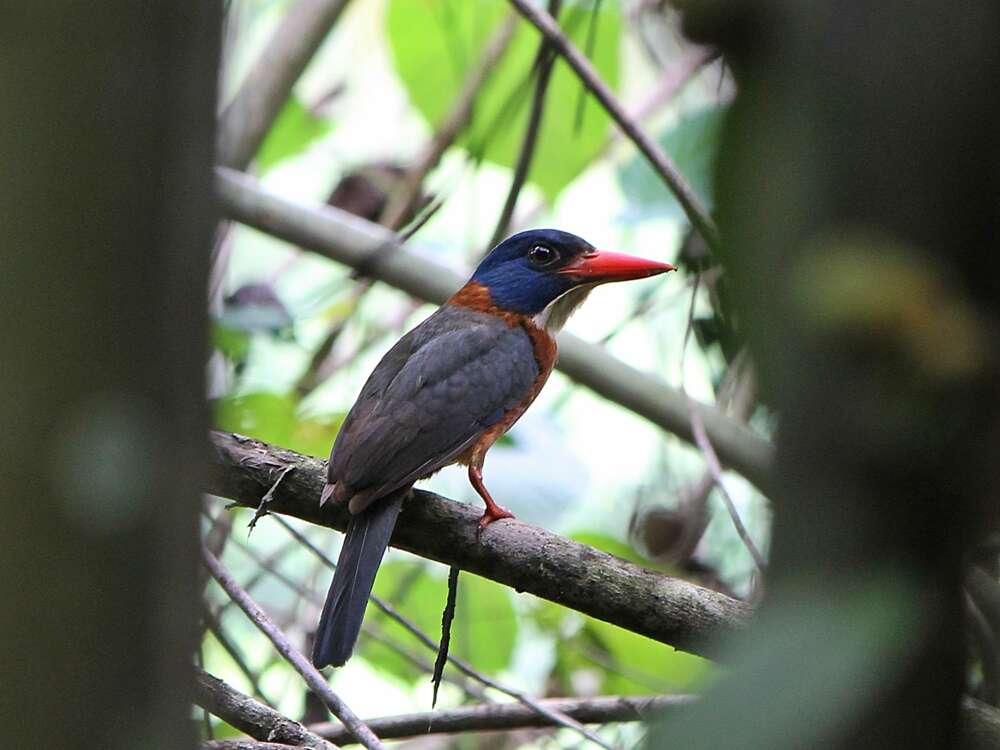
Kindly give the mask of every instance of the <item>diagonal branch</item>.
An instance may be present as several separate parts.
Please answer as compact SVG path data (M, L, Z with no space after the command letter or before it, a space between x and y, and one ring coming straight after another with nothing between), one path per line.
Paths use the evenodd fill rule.
M670 158L627 112L601 78L586 56L577 49L561 30L555 20L545 10L528 0L509 0L518 12L538 29L564 59L609 114L645 157L677 199L692 225L702 236L713 251L719 250L718 229L697 194Z
M383 739L397 739L434 734L449 734L486 731L508 731L517 729L554 726L546 718L518 703L465 705L451 709L376 718L366 721ZM667 711L689 704L694 698L686 695L661 695L657 696L607 696L588 698L563 698L542 700L541 704L586 724L643 721L663 715ZM323 722L309 727L312 732L333 742L345 745L355 741L345 728L334 722Z
M376 224L328 206L320 209L302 206L265 191L251 177L229 170L218 168L216 186L223 212L230 218L350 266L421 299L441 303L464 282L453 270L402 249L395 234ZM693 444L694 438L687 401L679 392L656 377L633 368L597 346L564 332L559 337L560 354L557 367L571 378ZM732 419L713 406L696 403L704 428L722 464L740 473L764 492L773 456L773 446L754 431Z
M686 651L706 656L715 652L711 639L744 629L751 609L741 602L693 584L658 573L535 527L515 521L494 523L477 543L477 510L427 492L418 491L406 502L391 543L415 554L466 570L514 588L517 592L527 592ZM269 509L343 531L349 518L343 507L328 505L320 509L318 499L325 481L325 465L321 461L237 435L213 431L214 457L205 490L254 509L274 480L275 472L294 465L276 492Z

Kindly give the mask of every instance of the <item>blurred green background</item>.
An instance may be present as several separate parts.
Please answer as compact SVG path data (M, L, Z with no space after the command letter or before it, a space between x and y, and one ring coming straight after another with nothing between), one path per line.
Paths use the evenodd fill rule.
M706 402L714 402L738 349L719 303L718 273L694 241L686 244L687 224L682 211L633 146L614 133L608 118L561 59L554 67L534 158L509 231L549 225L577 233L597 246L681 264L680 275L599 289L566 328ZM212 303L214 352L208 373L216 426L324 458L365 377L395 339L434 309L380 283L368 288L351 277L350 269L235 224L220 234ZM322 204L339 187L341 201L391 191L394 177L418 157L455 101L463 82L511 11L503 0L354 0L297 85L250 168L268 190L307 204ZM674 559L655 543L659 532L647 514L678 512L677 498L698 494L705 468L698 451L627 410L577 386L557 371L532 409L489 454L484 473L492 494L521 518L615 554L744 597L753 595L753 562L714 491L708 495L706 529L697 547ZM538 696L687 693L709 685L718 668L696 657L471 575L463 575L451 650L485 673ZM712 175L722 116L733 91L728 73L702 49L681 39L676 15L657 4L565 2L560 22L625 104L659 140L709 207L713 203ZM483 87L471 119L425 182L424 191L441 206L408 242L408 249L468 274L486 251L508 191L530 109L539 34L521 20L508 47ZM330 572L266 518L248 539L240 526L250 515L209 500L206 519L232 512L237 524L224 561L294 639L303 644L318 615ZM401 629L372 609L355 658L331 678L361 716L427 710L430 700L429 674L399 650L434 659ZM252 680L211 632L203 640L205 668L250 694L258 690L287 716L303 716L306 698L293 673L231 605L220 616L221 629L237 647ZM446 592L446 569L390 549L375 589L436 639ZM238 0L228 6L223 101L230 97L289 7L288 3ZM758 547L767 548L769 516L763 499L742 477L726 474L727 488ZM452 467L420 485L454 499L479 503L462 470ZM301 525L301 531L334 558L340 535ZM573 746L580 737L563 731L531 741L530 747ZM703 274L693 304L695 333L682 354L696 273ZM467 698L457 686L445 684L439 706L457 705ZM767 432L768 415L757 409L752 423ZM603 730L613 735L639 731L623 725ZM209 589L212 610L225 601Z

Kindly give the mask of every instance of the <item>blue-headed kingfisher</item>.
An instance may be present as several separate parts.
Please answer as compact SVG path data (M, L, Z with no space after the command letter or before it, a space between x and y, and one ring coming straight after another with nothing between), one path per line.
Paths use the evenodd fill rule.
M468 282L433 314L397 341L372 372L336 437L320 502L346 503L352 516L314 640L313 661L317 667L344 664L353 651L374 580L404 500L414 482L454 463L468 466L469 481L487 505L479 527L513 515L493 500L483 483L482 470L486 452L520 417L540 392L553 368L557 352L554 335L598 283L644 278L675 269L669 264L599 250L571 233L550 229L524 231L503 241L486 256Z

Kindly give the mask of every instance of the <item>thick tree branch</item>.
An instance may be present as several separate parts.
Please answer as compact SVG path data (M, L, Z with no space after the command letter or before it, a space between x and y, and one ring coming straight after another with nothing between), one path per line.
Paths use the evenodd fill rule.
M336 750L332 740L327 740L257 700L238 691L216 677L200 669L195 670L195 703L234 727L261 741L282 743L321 750ZM345 736L351 736L351 742L356 742L351 732L341 724L337 724Z
M225 214L230 218L350 266L423 300L441 303L464 282L454 271L401 248L395 234L376 224L331 207L311 208L296 204L263 190L254 179L223 167L217 170L217 191ZM563 332L559 337L560 352L557 367L569 377L687 441L694 443L689 409L685 397L656 377L638 370L612 356L598 346ZM773 445L752 430L723 414L718 408L698 402L696 406L707 435L723 464L739 473L765 491L773 454Z
M557 22L543 9L528 0L509 0L519 13L539 30L565 60L630 140L634 143L676 198L693 226L714 251L719 247L718 229L696 193L669 157L627 112L601 78L586 56L578 50L560 29Z
M745 628L751 610L743 603L704 588L644 568L533 526L514 521L496 522L476 541L477 510L424 491L415 491L415 497L406 502L392 539L393 546L448 564L557 603L700 656L714 653L710 639ZM213 432L214 455L206 490L254 508L282 470L293 465L276 491L270 509L343 531L349 518L346 509L330 504L320 509L318 499L325 480L325 466L321 461L234 434Z
M222 114L219 124L217 160L221 164L243 170L252 159L289 96L296 82L339 17L349 0L298 0L287 11L269 43Z
M396 739L433 734L449 734L478 731L507 731L516 729L553 726L552 722L519 703L465 705L451 709L376 718L366 721L383 739ZM612 696L589 698L562 698L539 701L542 705L570 716L581 723L592 724L643 721L689 703L693 698L685 695L665 695L647 697L625 696ZM346 745L355 742L350 732L337 722L324 722L308 727L312 732L333 742Z

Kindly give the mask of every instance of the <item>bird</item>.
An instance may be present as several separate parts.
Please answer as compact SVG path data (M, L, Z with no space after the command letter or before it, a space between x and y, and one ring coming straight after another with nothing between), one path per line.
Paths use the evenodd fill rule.
M405 499L414 483L453 463L468 466L468 480L486 505L476 534L496 520L514 518L511 512L494 501L484 484L482 471L487 450L523 415L545 384L557 359L555 335L597 284L642 278L676 270L672 264L598 250L577 235L555 229L533 229L509 236L487 254L466 284L425 320L407 333L387 352L369 376L335 438L319 503L345 503L351 515L337 566L315 634L312 661L317 668L344 665L353 652L376 575Z

